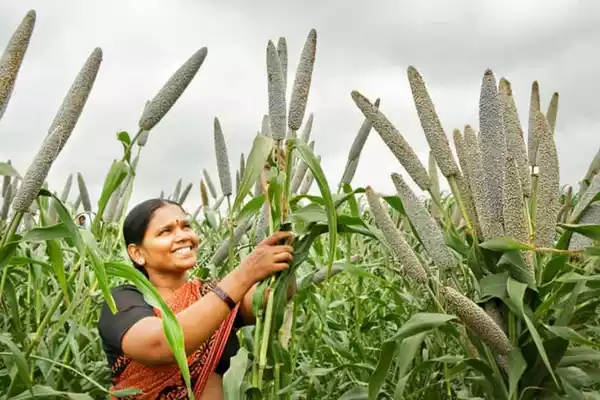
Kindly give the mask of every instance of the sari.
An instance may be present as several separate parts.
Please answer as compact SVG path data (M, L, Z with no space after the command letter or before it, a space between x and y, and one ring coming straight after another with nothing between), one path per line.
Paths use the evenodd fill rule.
M112 391L136 387L144 393L122 398L126 400L144 400L148 399L165 400L188 399L188 392L179 366L175 363L157 366L146 366L123 355L118 358L112 369L114 377ZM217 330L191 354L187 358L193 392L196 398L200 397L209 377L214 371L220 359L232 329L239 307L239 303L221 324ZM187 282L175 291L165 302L174 313L178 313L191 305L213 289L218 282L214 281L204 283L198 279L194 279ZM156 316L161 317L160 309L154 308ZM118 400L113 395L110 400Z

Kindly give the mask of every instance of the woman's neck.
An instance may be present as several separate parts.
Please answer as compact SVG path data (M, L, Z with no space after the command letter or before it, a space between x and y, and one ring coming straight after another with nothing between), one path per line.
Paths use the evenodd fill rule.
M187 272L177 274L173 274L155 273L150 276L150 281L152 284L163 297L163 298L168 296L178 289L184 284L188 281L188 276Z

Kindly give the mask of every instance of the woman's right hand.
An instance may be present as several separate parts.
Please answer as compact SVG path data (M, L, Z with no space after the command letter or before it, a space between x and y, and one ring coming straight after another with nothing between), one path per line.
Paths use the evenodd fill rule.
M289 245L278 245L279 242L292 237L293 232L287 231L279 231L264 239L242 262L240 266L240 272L242 272L254 283L260 282L274 273L287 269L293 258L293 247Z

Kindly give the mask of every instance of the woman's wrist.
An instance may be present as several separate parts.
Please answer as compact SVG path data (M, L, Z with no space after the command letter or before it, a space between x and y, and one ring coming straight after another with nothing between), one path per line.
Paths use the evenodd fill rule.
M237 268L226 276L219 282L218 287L228 296L235 302L238 303L243 299L246 293L252 286L253 282L245 271Z

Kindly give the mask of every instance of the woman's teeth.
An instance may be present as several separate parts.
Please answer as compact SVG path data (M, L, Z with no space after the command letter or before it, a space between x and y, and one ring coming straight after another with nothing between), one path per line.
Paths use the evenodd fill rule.
M174 253L177 254L181 255L184 254L191 252L191 247L184 247L186 248L182 248L175 251Z

